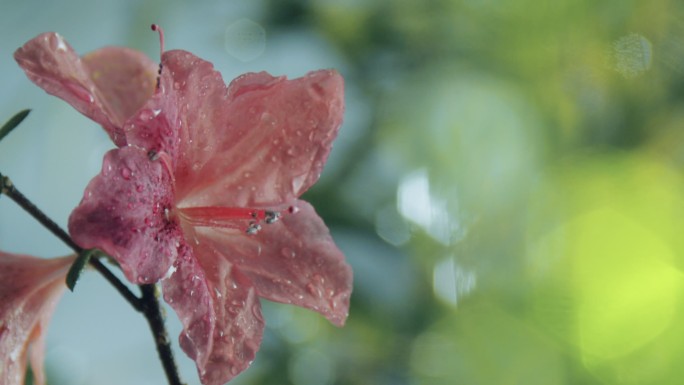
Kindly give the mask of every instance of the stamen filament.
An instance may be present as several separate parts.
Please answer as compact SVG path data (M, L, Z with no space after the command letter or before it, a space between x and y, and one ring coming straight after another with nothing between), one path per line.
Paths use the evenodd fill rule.
M260 221L266 218L266 211L247 208L223 207L190 207L178 209L182 215L191 220L191 222L203 223L212 222L211 223L235 220L253 220Z
M151 27L152 31L158 31L160 38L160 60L164 50L164 34L163 30L160 26L156 24L152 24Z

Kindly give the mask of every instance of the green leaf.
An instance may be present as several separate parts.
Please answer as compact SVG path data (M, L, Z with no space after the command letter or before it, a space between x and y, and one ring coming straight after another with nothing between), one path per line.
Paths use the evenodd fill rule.
M16 114L5 123L0 130L0 141L16 127L27 117L31 110L29 109L25 109Z
M69 289L73 292L75 286L82 272L87 264L88 264L91 257L103 254L101 250L97 249L88 249L81 252L78 257L72 265L67 275L66 279L66 283Z

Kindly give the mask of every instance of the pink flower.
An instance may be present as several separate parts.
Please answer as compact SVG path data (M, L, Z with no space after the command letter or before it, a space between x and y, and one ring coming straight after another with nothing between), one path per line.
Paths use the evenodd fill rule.
M24 384L27 360L30 360L35 383L41 385L45 383L45 377L43 369L45 337L49 320L65 285L66 275L75 258L74 256L52 259L43 259L22 255L9 254L0 251L0 385Z
M124 121L132 115L150 98L154 91L158 65L141 52L123 47L108 47L100 49L79 58L71 46L58 33L44 33L31 40L15 52L15 58L30 79L46 91L65 100L80 112L101 124L116 144L121 147L126 144L123 128Z
M223 384L250 365L261 341L264 324L258 297L305 307L319 312L336 325L343 325L348 313L352 273L321 219L309 204L297 198L318 180L340 125L343 112L343 79L333 70L317 71L295 80L271 76L265 72L245 74L227 86L211 64L185 51L166 51L161 58L163 67L157 91L111 133L121 147L106 154L101 174L95 177L86 189L83 200L70 217L69 229L76 242L86 248L99 247L117 259L128 279L135 283L153 283L161 280L166 301L175 309L185 327L180 337L181 348L196 362L203 384ZM64 63L53 56L65 55L52 42L55 35L42 35L15 53L22 68L32 68L31 77L38 85L60 83L54 80L68 78L76 57L50 71L34 70L47 67L34 61ZM89 94L105 100L115 99L103 88L89 88ZM120 60L129 64L111 68L141 68L147 65L130 65L131 54ZM141 96L131 83L121 87ZM114 54L109 61L118 62Z

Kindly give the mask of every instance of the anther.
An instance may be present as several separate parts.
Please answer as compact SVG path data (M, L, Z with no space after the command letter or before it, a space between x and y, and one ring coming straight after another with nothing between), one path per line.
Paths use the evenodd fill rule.
M277 222L281 216L280 212L272 211L266 211L265 214L265 221L267 224L271 224Z
M251 222L246 230L246 233L250 235L254 235L258 233L261 229L261 225L255 222Z

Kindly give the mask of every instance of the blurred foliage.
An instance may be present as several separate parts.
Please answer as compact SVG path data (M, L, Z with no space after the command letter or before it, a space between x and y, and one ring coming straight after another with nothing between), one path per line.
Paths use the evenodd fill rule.
M362 89L373 109L373 116L335 182L320 186L308 195L333 228L346 234L338 239L355 267L357 282L348 327L325 335L326 353L335 363L335 376L322 384L676 384L683 373L677 363L684 357L682 327L683 210L681 169L684 156L682 89L684 77L684 4L672 1L499 1L495 0L305 1L271 1L271 22L284 29L306 25L323 35L342 52L349 65L347 81ZM276 370L255 383L276 383ZM376 287L388 284L402 293L384 293ZM399 313L390 305L399 294L402 305Z

